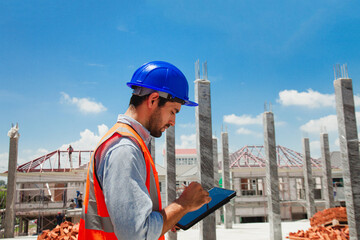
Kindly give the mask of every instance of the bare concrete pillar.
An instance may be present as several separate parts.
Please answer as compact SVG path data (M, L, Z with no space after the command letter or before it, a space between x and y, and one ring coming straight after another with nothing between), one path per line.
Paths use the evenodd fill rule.
M227 134L227 132L223 132L221 133L222 147L222 184L223 188L227 189L231 189L230 180L229 158L228 132ZM231 229L232 227L232 211L231 204L229 203L224 206L223 211L224 209L224 224L226 229Z
M9 157L8 170L7 183L7 187L6 208L4 225L5 233L5 238L14 238L14 230L15 210L15 206L16 184L16 172L18 153L18 140L20 136L18 132L18 125L14 126L16 127L12 127L8 133L9 138L10 136Z
M218 145L216 137L215 139L214 137L212 141L213 145L213 153L214 171L214 187L219 187L219 176L218 169L219 171L218 160ZM220 209L219 209L215 211L215 214L216 224L219 225L221 224L221 216Z
M334 81L338 126L343 174L345 194L346 205L349 228L350 236L351 240L360 239L360 168L359 145L354 103L352 79L344 78L340 78Z
M150 145L149 148L151 156L155 164L155 155L156 157L155 152L155 139L153 136L149 144Z
M25 218L23 220L24 230L25 231L23 231L25 235L26 235L30 234L28 232L29 220Z
M19 220L19 236L23 236L23 232L24 234L23 230L24 226L23 225L23 217L20 217Z
M168 205L174 201L175 201L176 197L176 173L175 152L175 128L174 126L170 126L166 131L166 137L165 142L166 146L165 155L166 176L166 187L167 191L166 198L167 205ZM175 232L169 231L167 234L167 239L170 240L176 240L177 238L177 233Z
M310 219L316 212L316 211L314 199L314 187L312 175L312 167L310 154L309 139L307 138L303 138L303 166L304 178L305 192L306 198L307 218Z
M328 134L323 132L320 136L321 149L322 155L322 182L323 194L325 201L325 208L331 208L335 207L332 176L329 146Z
M212 139L213 147L213 156L214 172L214 187L219 187L219 176L218 169L219 171L218 160L218 146L217 139L215 138Z
M275 130L274 121L274 117L272 112L265 112L263 115L264 141L264 145L266 161L266 178L267 186L268 208L268 214L270 226L270 240L281 240L282 238L281 220L280 209L279 187L278 168L276 151Z
M196 107L196 111L197 139L197 156L200 175L200 181L204 189L208 190L212 188L214 184L213 150L212 145L212 133L211 110L210 82L211 81L205 80L197 79L195 82L195 100L200 105ZM209 240L216 240L216 227L215 218L214 214L212 214L202 220L200 223L200 239Z

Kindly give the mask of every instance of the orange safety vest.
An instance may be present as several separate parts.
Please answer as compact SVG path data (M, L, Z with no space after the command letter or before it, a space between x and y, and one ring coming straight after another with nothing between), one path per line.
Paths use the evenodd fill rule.
M162 211L161 198L157 171L149 150L142 139L133 128L126 124L122 123L116 123L105 135L101 140L91 157L88 169L85 195L82 214L80 221L79 233L78 238L80 240L118 240L114 232L114 228L109 215L105 201L103 192L98 181L96 174L97 161L103 160L103 154L106 154L106 150L116 141L118 141L122 137L127 137L131 139L140 146L144 156L146 168L146 180L145 184L147 188L153 204L153 211ZM165 240L165 236L161 236L158 240Z

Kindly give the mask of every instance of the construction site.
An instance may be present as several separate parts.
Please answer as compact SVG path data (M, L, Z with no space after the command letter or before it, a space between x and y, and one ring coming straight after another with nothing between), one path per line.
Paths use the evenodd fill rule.
M216 239L216 226L223 225L225 229L231 229L239 224L261 222L270 223L270 240L282 239L281 222L309 219L317 212L336 207L346 207L349 226L350 239L356 239L360 235L359 208L360 201L356 201L357 194L352 190L360 188L356 169L360 169L359 147L355 122L355 115L350 117L353 113L349 107L354 105L352 92L340 95L339 91L351 89L351 82L344 67L338 74L335 80L339 129L341 151L330 151L327 133L320 134L322 157L315 159L310 156L309 139L303 138L303 152L300 153L284 146L276 145L273 112L265 111L263 115L264 137L264 145L257 146L251 145L239 147L237 151L229 153L228 133L223 131L220 140L212 137L210 93L210 82L207 78L206 64L204 64L204 75L200 77L199 63L195 64L196 74L195 89L196 99L199 103L196 113L197 125L197 147L193 149L175 149L173 128L166 130L166 146L163 152L165 166L156 165L159 176L160 188L163 204L167 205L170 186L176 186L177 196L191 181L197 181L208 188L218 186L237 191L234 200L205 219L193 228L199 228L203 239ZM10 131L9 170L0 175L8 178L6 209L1 209L1 234L5 236L22 236L42 234L44 230L53 229L58 225L57 216L61 215L63 219L74 224L79 223L82 212L82 203L88 165L93 150L72 149L70 145L67 151L56 150L21 165L16 165L19 126L13 126ZM155 141L152 141L151 152L154 159ZM169 179L170 173L176 172L176 179ZM177 239L170 235L167 239ZM291 238L295 239L311 239L309 238ZM355 140L357 144L349 144Z

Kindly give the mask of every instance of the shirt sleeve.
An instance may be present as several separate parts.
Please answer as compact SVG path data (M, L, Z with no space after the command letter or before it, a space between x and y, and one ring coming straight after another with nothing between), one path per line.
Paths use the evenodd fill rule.
M153 205L145 184L146 176L146 168L143 154L139 148L130 140L126 138L122 138L119 143L114 146L108 151L103 160L103 164L97 172L102 177L99 177L102 186L106 204L111 219L114 226L115 234L119 240L138 240L140 239L155 240L159 238L162 231L163 223L162 213L152 210Z

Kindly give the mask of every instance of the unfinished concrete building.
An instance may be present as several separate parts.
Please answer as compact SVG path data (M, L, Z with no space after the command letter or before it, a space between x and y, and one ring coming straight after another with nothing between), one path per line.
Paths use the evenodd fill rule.
M233 188L237 193L234 204L235 222L251 222L266 221L268 215L266 193L266 178L264 154L264 146L245 146L230 155L232 183ZM282 146L276 147L278 165L279 185L281 205L281 220L293 220L306 218L306 209L302 154ZM334 188L334 193L336 205L343 205L345 200L340 159L338 151L331 154L332 170L332 176ZM325 203L323 195L321 159L311 159L312 164L314 188L314 194L316 210L319 211L325 208Z
M79 193L84 191L88 163L92 151L73 151L71 155L66 151L57 150L21 165L17 167L16 194L16 202L15 207L16 215L19 219L19 235L25 235L30 234L54 227L56 223L56 216L59 211L69 220L75 223L79 221L81 213L81 209L77 203ZM266 178L263 146L246 146L230 155L230 167L232 187L237 193L234 203L233 221L237 223L263 221L267 220ZM306 219L306 211L301 154L282 146L277 146L277 156L279 168L279 183L281 203L281 218L285 220ZM176 149L176 156L177 194L182 192L183 187L194 181L199 181L196 149ZM343 205L345 200L339 152L331 152L331 159L335 201L336 205ZM312 159L316 207L318 211L323 209L325 205L322 192L322 176L319 159ZM159 177L162 199L165 205L165 179L166 175L164 166L156 164ZM36 224L36 229L29 229L29 221ZM221 174L221 165L219 161L219 177ZM2 172L2 177L8 174Z
M45 229L51 229L56 226L56 215L59 213L63 215L66 220L79 223L81 212L82 193L84 189L86 179L87 167L92 151L63 151L57 150L28 162L17 167L15 207L16 216L19 220L19 229L17 235L26 235L40 232ZM6 176L7 172L0 174Z
M232 187L237 193L234 203L234 210L233 219L235 223L258 222L262 222L267 221L268 214L267 203L266 186L265 155L263 146L245 146L230 155L230 168ZM302 154L288 148L281 146L276 147L277 152L279 180L279 185L281 204L281 216L282 220L294 220L307 218L306 208L304 178L303 173L303 159ZM198 181L198 171L196 155L196 149L176 149L176 157L177 187L180 193L183 185L188 185L191 181ZM335 202L337 206L345 205L345 199L340 156L340 152L336 151L330 154L332 169L332 179ZM321 163L321 159L311 159L312 163L315 201L317 211L325 209L325 200L324 200ZM159 166L159 180L163 186L165 180L165 171L163 167ZM219 176L221 185L221 165L219 161ZM221 152L218 157L221 159Z

